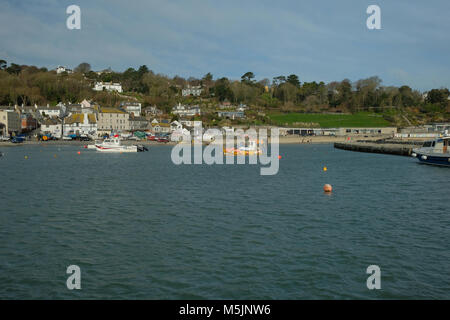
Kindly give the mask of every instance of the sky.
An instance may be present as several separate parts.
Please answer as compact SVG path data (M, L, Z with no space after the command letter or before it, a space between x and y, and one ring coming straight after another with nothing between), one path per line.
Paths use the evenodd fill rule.
M130 67L137 68L145 64L153 71L171 76L200 77L211 71L215 79L223 77L238 79L247 71L253 72L258 80L283 75L298 74L300 81L340 81L347 78L352 81L377 75L383 80L382 85L408 85L421 91L443 87L450 88L450 0L298 0L292 1L274 0L129 0L125 1L107 0L0 0L0 59L20 64L34 65L53 69L60 65L73 68L82 62L88 62L95 71L110 67L116 71L123 71ZM66 7L75 4L81 8L81 30L68 30ZM368 6L376 4L381 8L381 30L369 30L366 25Z

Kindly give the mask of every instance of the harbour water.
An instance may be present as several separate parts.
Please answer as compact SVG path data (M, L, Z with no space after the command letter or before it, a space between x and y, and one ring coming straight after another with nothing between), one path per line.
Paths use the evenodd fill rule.
M379 154L356 153L336 149L328 145L280 145L280 169L276 176L261 176L258 165L173 165L170 159L171 146L152 146L149 152L130 154L103 154L73 146L24 146L1 148L6 155L0 159L0 299L419 299L450 299L450 250L449 169L420 165L412 158ZM70 264L81 267L81 290L68 290L66 269ZM368 265L378 265L381 270L381 290L369 290L366 285ZM327 196L321 189L326 182L333 186L333 192Z

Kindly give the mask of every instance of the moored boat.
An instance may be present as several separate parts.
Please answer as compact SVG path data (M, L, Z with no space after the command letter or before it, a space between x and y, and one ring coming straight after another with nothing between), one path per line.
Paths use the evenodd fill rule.
M115 138L106 139L101 143L95 145L96 150L102 152L117 152L121 153L128 152L138 152L138 147L136 146L128 146L122 145L119 138L117 137L113 137Z
M450 136L445 136L432 141L426 141L421 148L417 148L413 149L412 156L417 158L421 163L440 166L446 166L450 167Z
M98 148L96 146L101 144L103 142L100 140L96 140L95 139L94 144L91 144L85 145L86 150L87 149L94 149Z
M262 149L258 147L258 142L260 141L255 140L251 140L246 143L242 145L237 148L224 148L224 150L223 151L225 155L230 155L237 156L235 155L242 156L248 156L261 155L262 153Z

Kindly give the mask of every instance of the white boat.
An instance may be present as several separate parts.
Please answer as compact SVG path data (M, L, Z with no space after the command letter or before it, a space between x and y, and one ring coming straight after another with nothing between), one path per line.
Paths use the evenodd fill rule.
M119 138L118 137L114 137L114 138L105 139L102 143L96 144L95 145L96 150L100 152L117 152L121 153L128 152L138 152L138 147L136 146L128 146L122 145Z
M417 158L422 163L441 166L450 166L450 136L445 136L432 141L426 141L421 148L417 148L413 150L412 156Z
M102 141L100 140L96 140L95 139L94 144L91 144L85 145L86 150L87 149L97 149L97 147L95 146L102 144Z

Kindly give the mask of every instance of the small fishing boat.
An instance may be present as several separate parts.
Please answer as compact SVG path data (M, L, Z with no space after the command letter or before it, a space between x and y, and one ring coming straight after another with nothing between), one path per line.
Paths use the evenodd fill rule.
M242 145L237 148L224 148L224 151L223 149L225 155L242 156L248 156L261 155L262 153L262 149L258 147L258 141L252 140L251 140L246 143Z
M85 145L86 150L87 149L94 149L98 148L96 146L101 144L103 142L100 140L96 140L95 139L94 144L91 144Z
M96 144L95 145L97 151L104 152L117 152L121 153L130 152L138 152L138 147L134 145L135 146L128 146L122 145L120 140L117 136L113 138L105 139L102 143Z
M426 141L421 148L417 148L413 149L412 156L417 158L421 163L440 166L450 166L450 136L445 136L432 141Z

